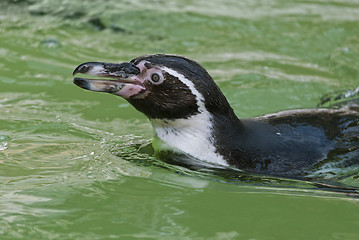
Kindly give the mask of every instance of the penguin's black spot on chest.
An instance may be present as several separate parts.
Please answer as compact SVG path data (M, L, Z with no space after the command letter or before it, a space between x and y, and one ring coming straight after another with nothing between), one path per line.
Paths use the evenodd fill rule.
M168 135L173 135L178 136L179 135L178 131L175 130L170 128L165 128L164 131L165 134Z
M198 113L198 106L196 101L196 97L188 87L181 81L177 78L167 73L164 73L165 81L161 84L157 85L148 83L144 83L148 93L145 98L133 98L128 100L136 109L146 114L149 118L160 119L174 119L187 118Z

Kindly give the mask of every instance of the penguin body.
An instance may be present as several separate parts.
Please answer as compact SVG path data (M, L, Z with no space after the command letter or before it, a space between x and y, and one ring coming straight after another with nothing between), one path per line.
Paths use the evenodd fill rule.
M284 176L300 176L307 175L314 171L335 166L341 167L354 166L358 167L359 161L359 113L346 109L313 109L291 110L249 119L238 119L222 92L205 69L194 61L180 56L157 54L138 57L127 63L116 64L110 63L90 62L81 64L75 69L74 74L78 73L106 77L106 79L95 79L75 78L73 83L87 90L106 92L123 97L137 109L148 117L152 124L157 139L161 142L159 151L169 151L185 155L196 162L210 163L218 167L232 167L252 172Z

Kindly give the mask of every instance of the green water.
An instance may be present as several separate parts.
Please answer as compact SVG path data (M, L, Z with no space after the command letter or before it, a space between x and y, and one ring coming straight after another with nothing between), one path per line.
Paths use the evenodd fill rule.
M72 84L72 72L78 64L88 61L122 62L147 53L171 53L184 55L200 62L213 76L239 116L243 118L286 109L315 107L323 95L334 91L353 88L359 85L359 2L355 0L327 1L286 1L282 0L260 1L225 1L221 0L201 1L89 1L5 0L0 3L0 239L218 239L359 239L359 205L357 197L317 189L309 183L262 178L258 181L250 178L228 179L205 172L198 172L161 162L139 148L151 142L153 132L149 122L124 100L114 96L85 91ZM359 187L359 178L349 177L340 181Z

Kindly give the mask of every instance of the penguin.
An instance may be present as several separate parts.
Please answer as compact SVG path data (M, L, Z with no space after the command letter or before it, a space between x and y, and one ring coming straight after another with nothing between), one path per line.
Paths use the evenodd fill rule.
M168 152L188 157L186 161L223 168L233 168L248 172L285 177L307 176L316 172L330 172L334 168L359 168L359 112L344 108L338 109L306 109L288 110L247 119L239 119L234 112L226 98L208 72L197 62L182 56L161 54L155 54L137 57L129 62L119 63L88 62L80 64L74 71L72 75L83 74L101 77L96 79L75 77L73 83L86 90L110 93L124 98L136 109L146 115L152 124L155 135L156 152Z

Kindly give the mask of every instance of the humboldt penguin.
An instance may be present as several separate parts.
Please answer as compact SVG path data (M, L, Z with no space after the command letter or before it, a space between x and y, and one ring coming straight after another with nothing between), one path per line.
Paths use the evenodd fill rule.
M96 79L80 78L74 78L73 82L78 86L87 90L110 93L124 98L136 109L146 115L152 124L155 135L157 152L168 152L177 153L188 157L187 161L199 162L222 168L234 168L255 173L285 176L302 176L309 175L315 171L329 172L334 168L359 167L359 112L346 109L310 109L290 110L248 119L238 119L224 95L206 70L196 62L182 56L158 54L137 57L129 62L120 63L87 62L78 66L73 72L74 76L78 73L100 77Z

